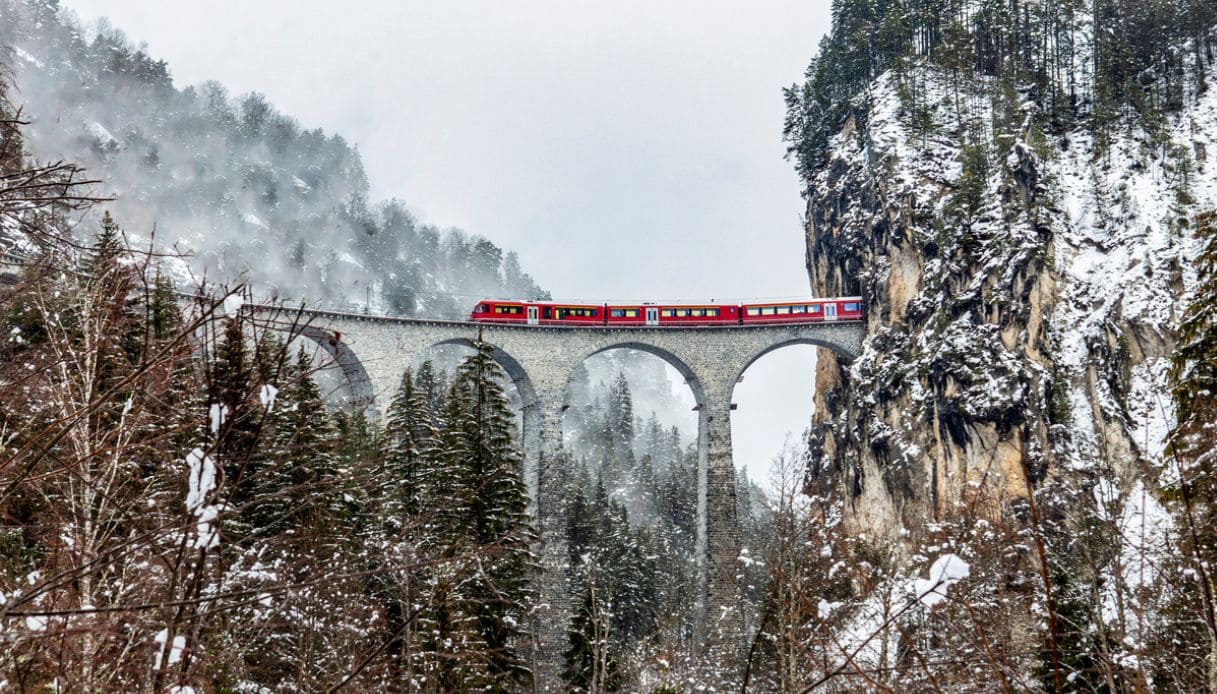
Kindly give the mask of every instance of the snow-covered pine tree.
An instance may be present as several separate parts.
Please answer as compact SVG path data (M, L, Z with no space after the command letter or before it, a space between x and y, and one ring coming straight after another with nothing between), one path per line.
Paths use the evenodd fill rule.
M439 427L445 410L447 385L445 375L441 372L437 372L432 362L428 360L419 366L414 375L414 387L424 399L429 419L433 427Z
M528 608L532 598L529 583L536 570L530 546L536 540L527 513L528 498L522 470L522 458L514 440L515 420L501 383L504 374L492 358L492 347L477 342L474 353L460 365L451 384L440 441L442 468L428 491L437 536L431 539L450 560L433 578L437 607L430 618L432 646L445 651L437 658L444 682L463 689L487 687L498 692L528 682L532 675L518 647L526 634Z
M565 665L562 678L570 691L591 694L620 691L624 682L619 664L620 656L620 646L612 631L612 616L602 591L594 580L584 575L575 582L580 587L568 630L568 647L563 653Z
M609 422L608 427L611 444L611 454L624 472L632 471L635 461L633 448L634 440L634 425L633 400L628 381L623 371L619 373L611 389L607 410Z
M312 359L301 345L271 412L272 435L269 450L261 463L256 479L249 480L257 487L259 533L273 528L292 527L312 532L332 528L334 499L337 484L336 475L337 431L318 386L312 377Z
M384 468L380 481L385 485L381 493L384 499L381 509L386 521L400 528L405 528L422 510L421 503L425 488L428 464L434 455L438 436L430 411L429 394L415 387L415 377L407 370L387 410L381 442L381 460ZM429 362L421 368L430 369Z
M1198 611L1205 624L1207 635L1207 686L1217 692L1217 577L1213 574L1217 561L1217 212L1210 212L1197 218L1197 236L1204 245L1196 261L1199 284L1179 328L1179 344L1172 367L1173 393L1178 423L1169 440L1169 450L1177 466L1176 482L1166 489L1166 498L1175 505L1183 551L1188 560L1186 573L1194 577Z
M367 470L365 477L370 484L376 518L369 528L369 542L377 554L371 560L379 569L374 577L374 591L383 605L387 638L388 682L407 683L414 681L417 673L427 670L428 652L420 638L418 611L431 598L423 593L427 548L435 543L424 543L424 501L430 501L427 485L428 475L436 471L438 433L434 427L427 393L415 387L415 376L407 370L389 406L374 458L374 469Z
M222 471L222 477L235 496L229 501L239 509L253 497L242 493L246 474L253 471L249 469L264 422L264 413L260 411L254 397L255 381L254 365L244 331L244 319L238 315L223 320L218 338L213 344L214 348L205 365L205 377L208 394L207 401L211 413L209 425L205 430L206 442Z

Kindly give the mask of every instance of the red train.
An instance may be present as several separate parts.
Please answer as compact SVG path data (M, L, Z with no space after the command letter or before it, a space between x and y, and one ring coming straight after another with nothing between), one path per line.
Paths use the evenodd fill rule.
M670 305L666 304L570 304L547 302L485 300L477 304L469 317L470 321L515 324L558 326L659 326L664 327L801 323L835 321L856 321L862 318L863 304L860 296L825 299L811 299L787 302L731 305L711 304Z

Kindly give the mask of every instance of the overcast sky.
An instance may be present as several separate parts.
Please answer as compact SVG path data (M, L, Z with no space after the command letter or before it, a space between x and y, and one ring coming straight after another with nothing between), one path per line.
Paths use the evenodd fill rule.
M780 138L784 109L781 88L799 80L829 22L829 1L706 1L369 0L342 3L293 0L65 0L87 23L104 15L153 55L167 60L179 87L215 78L236 94L258 90L306 127L323 127L359 145L376 199L400 197L425 221L478 233L520 253L522 264L556 299L729 300L807 295L799 187ZM738 391L737 459L766 458L779 448L785 431L805 427L810 406L811 350L790 348L761 361Z

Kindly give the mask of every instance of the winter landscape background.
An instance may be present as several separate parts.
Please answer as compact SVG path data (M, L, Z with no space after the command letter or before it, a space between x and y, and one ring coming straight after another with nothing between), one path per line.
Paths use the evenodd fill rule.
M0 0L0 280L0 682L17 690L259 691L336 689L422 691L967 690L1217 691L1213 500L1217 443L1217 206L1214 42L1217 10L1204 0L839 0L818 4L515 7L372 4L359 8L141 7L139 2ZM336 375L313 345L283 340L249 309L251 300L402 316L461 318L479 297L727 300L805 294L864 297L865 347L854 361L808 347L784 349L758 363L735 390L737 600L707 603L696 416L683 379L658 359L625 350L590 358L569 385L556 505L536 510L524 484L519 399L485 345L407 365L399 388L365 411L332 396Z

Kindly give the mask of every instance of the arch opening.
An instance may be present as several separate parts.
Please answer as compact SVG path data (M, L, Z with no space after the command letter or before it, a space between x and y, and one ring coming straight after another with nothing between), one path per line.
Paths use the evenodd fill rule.
M628 595L612 595L612 601L657 617L654 623L641 620L637 633L622 634L627 641L641 640L660 628L692 633L696 621L699 554L699 481L701 472L698 399L701 390L688 365L666 351L624 344L595 349L578 361L568 379L564 395L567 406L562 423L565 456L563 474L568 513L565 522L576 582L617 571L617 567L594 561L582 565L580 557L621 557L632 549L654 559L631 569L637 582L668 581L686 587L664 602L631 603ZM608 530L582 532L583 526ZM579 585L572 586L576 595L581 594Z
M491 356L503 370L507 378L504 384L509 400L517 414L525 408L533 405L537 399L535 389L524 367L511 355L496 345L489 343L492 348ZM429 358L428 356L439 357L439 363L451 374L463 359L474 352L474 341L466 338L453 338L435 343L415 356L412 368L416 368Z
M815 411L815 381L818 362L818 349L827 346L816 341L797 338L778 342L759 350L745 361L733 384L731 421L733 461L739 474L739 497L742 503L748 497L746 484L753 484L765 493L776 490L790 481L777 478L789 475L788 465L776 466L775 462L783 456L788 456L790 447L799 448ZM740 508L741 516L748 509Z
M492 348L491 357L503 370L506 377L503 383L505 392L515 417L517 441L524 457L524 476L531 504L535 505L540 493L540 459L542 448L542 427L540 403L534 384L522 364L512 355L493 343L488 343ZM455 337L437 342L415 355L409 369L414 370L429 360L444 370L449 379L463 359L474 352L474 340L462 337ZM535 513L535 507L530 510Z
M375 411L375 390L368 374L358 357L348 345L338 339L333 331L303 324L295 328L287 337L288 358L294 359L299 347L303 346L314 367L312 375L328 402L333 406L361 410L366 414L372 415Z

